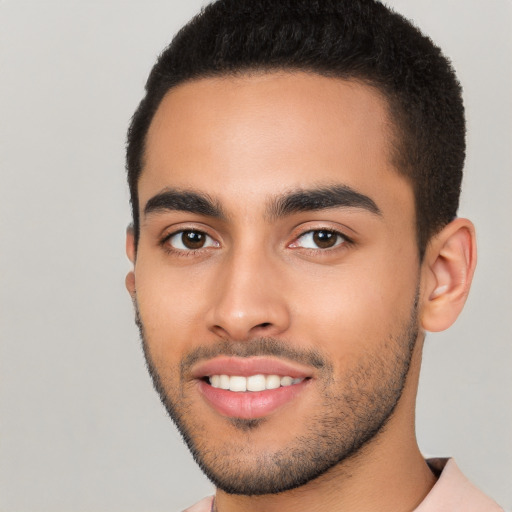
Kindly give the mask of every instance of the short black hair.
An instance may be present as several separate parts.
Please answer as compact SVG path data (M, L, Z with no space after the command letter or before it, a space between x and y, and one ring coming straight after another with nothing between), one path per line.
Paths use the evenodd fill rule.
M235 76L254 71L305 71L329 77L360 81L378 89L387 100L394 133L392 144L393 162L399 172L410 180L414 191L419 254L422 259L428 240L457 215L465 153L465 121L461 87L450 63L437 46L408 20L376 0L219 0L210 4L182 28L159 57L146 82L146 93L132 118L127 140L127 168L136 241L139 233L138 182L144 166L145 139L153 117L163 98L170 89L185 82L214 76Z

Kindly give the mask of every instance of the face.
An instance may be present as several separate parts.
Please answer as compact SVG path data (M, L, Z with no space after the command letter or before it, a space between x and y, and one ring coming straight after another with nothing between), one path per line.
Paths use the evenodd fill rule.
M391 130L383 98L369 86L302 73L273 73L233 78L213 78L187 83L170 91L159 108L148 132L144 169L139 184L141 227L133 278L129 287L136 305L148 365L162 399L202 468L218 487L232 493L261 495L300 486L369 447L397 411L418 332L417 303L419 272L412 188L391 165Z

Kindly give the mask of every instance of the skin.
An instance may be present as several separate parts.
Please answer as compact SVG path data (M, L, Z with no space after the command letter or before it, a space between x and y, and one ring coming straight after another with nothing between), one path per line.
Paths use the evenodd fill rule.
M394 169L390 152L392 131L384 99L376 90L361 84L304 73L270 73L231 78L207 78L179 86L165 95L148 132L144 169L139 184L141 225L138 248L129 230L126 250L135 268L127 277L127 287L137 305L144 330L147 355L169 400L180 404L190 434L204 453L226 454L227 464L236 452L237 471L250 474L262 453L272 456L296 438L304 436L317 417L325 413L326 397L344 394L354 369L381 355L383 366L370 373L362 391L369 393L392 379L395 353L406 352L405 326L413 320L417 338L403 392L384 429L353 456L342 461L321 476L296 489L277 494L244 497L217 490L216 503L219 511L265 510L398 511L415 509L436 482L417 446L414 429L414 411L424 330L441 330L452 324L465 302L476 259L473 226L466 219L457 219L432 239L421 263L416 245L414 200L411 185ZM215 346L222 342L242 344L270 337L298 351L317 351L332 368L329 380L305 365L310 374L308 385L292 401L263 418L254 428L243 428L207 404L190 372L180 375L180 365L194 349ZM294 191L334 185L349 187L373 200L380 214L355 206L292 213L278 218L269 217L268 202ZM149 200L168 189L186 190L207 195L225 212L223 217L165 209L144 214ZM208 245L192 253L163 238L182 229L196 229L208 234ZM321 229L341 232L349 238L326 250L311 245L305 233Z

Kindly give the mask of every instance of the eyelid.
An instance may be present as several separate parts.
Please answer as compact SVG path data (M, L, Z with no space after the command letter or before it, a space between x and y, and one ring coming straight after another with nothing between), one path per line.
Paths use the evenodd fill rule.
M168 225L164 227L159 230L160 233L159 238L162 241L178 233L185 231L191 231L195 232L202 233L214 239L218 239L217 233L213 234L211 227L200 222L188 221L178 222Z
M293 242L287 246L296 249L303 249L313 251L320 251L322 252L331 251L341 247L342 246L351 245L354 243L352 239L346 235L343 231L329 227L318 227L313 227L303 231L294 237ZM322 231L330 233L335 235L341 239L334 246L326 248L316 247L317 248L307 247L303 247L297 243L300 239L305 237L307 235L311 235L316 232L320 232Z
M168 251L182 254L193 253L214 247L220 247L219 241L205 230L194 226L183 226L173 229L169 229L160 239L158 243ZM184 233L185 232L193 232L206 236L212 243L196 249L175 247L170 242L173 238Z

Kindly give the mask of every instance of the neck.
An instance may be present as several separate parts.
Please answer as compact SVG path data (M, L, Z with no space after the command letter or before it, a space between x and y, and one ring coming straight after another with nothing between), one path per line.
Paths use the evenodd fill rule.
M353 457L343 461L318 478L296 489L273 495L253 496L230 495L218 489L216 496L216 508L217 512L298 512L312 512L328 510L332 512L411 512L420 504L435 483L435 478L425 462L417 444L414 428L414 410L421 358L421 341L416 348L409 374L403 394L392 416L381 432L377 435Z
M273 495L255 496L243 496L231 495L218 491L216 497L217 512L255 512L263 510L267 512L312 512L328 510L334 512L400 512L413 511L423 500L435 483L435 478L424 461L418 449L415 449L415 456L397 457L395 453L391 458L384 456L375 460L363 468L358 465L356 460L340 464L315 480L297 489Z

